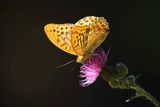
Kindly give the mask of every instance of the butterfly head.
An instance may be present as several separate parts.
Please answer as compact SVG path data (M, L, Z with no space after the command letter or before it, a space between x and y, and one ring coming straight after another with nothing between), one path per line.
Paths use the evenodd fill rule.
M78 63L82 63L90 57L91 57L92 54L86 54L82 56L78 56L76 62Z

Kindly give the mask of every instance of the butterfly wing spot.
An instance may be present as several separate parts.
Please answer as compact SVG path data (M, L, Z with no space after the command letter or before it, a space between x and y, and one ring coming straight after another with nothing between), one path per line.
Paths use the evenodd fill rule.
M66 31L65 34L68 35L68 31Z
M80 47L84 46L82 44L82 40L80 38L78 41L79 47Z
M61 44L65 43L66 43L66 42L62 36L60 34L59 37L60 43L63 43Z
M70 50L70 46L66 45L65 48L66 50Z
M53 29L53 33L54 32L57 30Z
M70 29L74 28L72 27L71 25Z
M64 33L65 32L61 32L62 36Z
M63 30L63 27L59 28L62 30Z
M69 28L66 26L65 29L66 30Z
M59 30L57 30L57 33L59 33Z
M86 20L85 20L86 23L90 21Z

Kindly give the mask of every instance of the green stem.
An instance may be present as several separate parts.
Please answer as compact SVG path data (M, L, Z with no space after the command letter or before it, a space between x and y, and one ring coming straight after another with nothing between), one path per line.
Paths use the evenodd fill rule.
M156 107L160 107L160 102L154 97L149 93L139 86L137 85L133 85L135 86L130 86L130 88L134 90L138 93L140 93L140 96L142 96L146 98L152 102Z
M136 91L136 96L133 97L129 100L127 102L135 98L142 97L144 97L153 103L156 107L160 107L160 102L154 97L142 88L141 87L137 85L136 80L138 78L133 75L128 75L128 69L126 65L122 64L117 64L116 69L107 68L102 72L100 76L107 82L108 82L111 88L124 89L132 89Z

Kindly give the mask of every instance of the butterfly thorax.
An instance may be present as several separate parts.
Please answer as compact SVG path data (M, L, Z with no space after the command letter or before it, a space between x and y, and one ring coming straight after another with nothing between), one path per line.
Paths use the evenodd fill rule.
M82 56L78 56L76 62L78 63L82 63L86 60L92 56L92 53L86 53L86 54Z

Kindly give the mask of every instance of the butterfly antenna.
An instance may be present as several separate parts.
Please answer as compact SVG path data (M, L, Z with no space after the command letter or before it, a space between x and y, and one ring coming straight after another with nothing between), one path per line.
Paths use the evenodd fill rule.
M76 67L77 63L75 61L73 68L72 66L72 72Z
M55 67L58 68L59 68L69 64L77 60L75 59L73 60L72 60L62 65Z
M111 49L111 47L110 45L107 53L107 57L108 57Z

